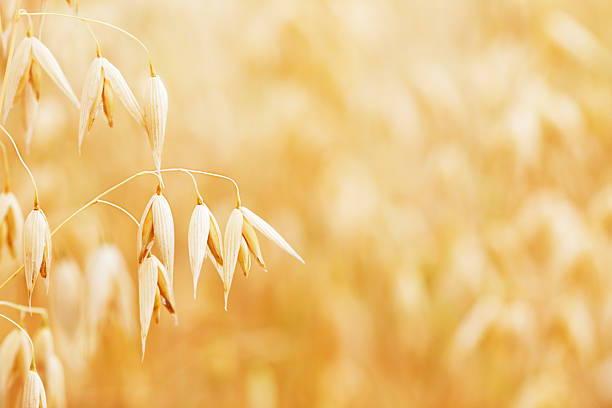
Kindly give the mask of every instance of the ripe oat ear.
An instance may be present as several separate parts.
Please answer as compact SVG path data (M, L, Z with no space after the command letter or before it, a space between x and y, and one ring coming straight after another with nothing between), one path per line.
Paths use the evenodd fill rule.
M161 169L162 154L165 136L168 107L168 95L165 87L160 77L156 75L150 77L146 89L144 107L144 115L145 125L148 135L150 144L153 152L154 162L157 169Z
M3 102L2 117L2 123L6 122L9 112L13 106L15 100L21 83L23 78L25 77L27 83L27 77L32 57L32 49L33 39L30 37L25 37L20 43L15 50L10 68L10 69L6 74L6 88Z
M175 240L174 237L174 226L172 214L169 204L165 197L160 193L155 193L153 201L152 208L154 231L154 238L160 252L162 262L168 273L170 284L171 287L173 283L174 249Z
M245 207L240 207L241 212L243 213L245 218L249 221L252 226L292 256L301 262L305 263L301 257L274 228L261 218Z
M80 154L83 140L86 133L91 129L97 113L101 98L103 82L102 59L98 57L93 60L88 69L85 79L81 96L80 111L78 142L78 149Z
M61 69L59 64L49 49L41 42L36 38L32 37L32 53L42 68L78 109L79 105L79 102L71 88L66 77Z
M29 149L33 135L36 122L38 116L39 104L36 94L31 84L27 83L25 91L24 108L24 121L26 132L25 140L26 142L26 151L29 152Z
M158 268L152 256L147 256L140 265L138 270L139 290L139 307L141 332L142 354L142 359L144 359L146 341L151 321L155 300L156 293L158 289L157 285L158 277Z
M265 263L262 255L260 246L254 229L253 227L245 217L243 223L242 235L249 250L254 256L257 261L262 268L266 269Z
M120 71L105 58L102 58L102 65L104 69L105 78L109 81L114 93L125 107L129 114L137 121L139 125L144 126L144 122L142 110L137 101L134 95Z
M233 209L226 226L224 238L224 263L223 268L224 276L225 308L227 311L227 303L229 292L230 291L239 251L242 237L241 233L243 220L242 214L239 209Z
M38 208L32 210L29 214L24 224L23 239L23 245L24 263L26 283L30 301L35 283L41 271L45 277L50 261L51 245L49 227L45 216L42 210Z
M197 289L197 285L201 271L202 266L205 258L210 226L210 217L208 208L203 204L197 204L192 213L189 225L188 237L189 260L193 278L194 300L196 297Z

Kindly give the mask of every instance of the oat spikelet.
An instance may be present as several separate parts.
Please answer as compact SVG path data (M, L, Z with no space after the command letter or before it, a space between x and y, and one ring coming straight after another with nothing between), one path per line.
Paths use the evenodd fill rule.
M78 142L78 148L80 153L84 136L91 128L95 119L101 100L103 88L104 77L101 58L95 58L88 68L85 79L81 96Z
M5 77L6 87L3 104L2 117L2 123L5 123L9 112L13 105L18 95L18 89L23 86L24 86L27 81L31 62L32 48L32 37L25 37L16 48L13 55L13 59L10 68Z
M193 277L194 293L194 300L196 297L197 285L203 263L207 256L210 258L222 281L223 281L222 262L222 250L219 227L212 213L204 203L199 200L192 213L189 226L188 241L190 264Z
M225 308L227 311L227 301L232 282L242 238L242 231L243 217L241 211L238 209L233 209L226 226L224 238L224 263L223 268L224 276Z
M244 216L254 228L276 244L281 248L301 262L305 263L301 257L274 228L261 218L245 207L240 207L240 210Z
M49 226L44 212L39 208L34 208L27 217L24 224L23 241L23 247L25 274L30 303L34 286L39 275L43 277L48 288L48 281L46 280L51 264L51 256L52 252Z
M164 266L157 257L151 256L154 262L158 269L158 275L157 273L158 283L157 281L160 296L163 304L169 312L175 318L175 322L177 322L176 317L176 309L173 291L166 268Z
M2 122L5 123L9 112L17 98L28 83L32 86L38 100L41 78L41 68L46 72L56 84L76 106L80 105L58 63L53 56L49 49L37 39L28 35L21 42L17 47L15 51L10 69L6 76L7 84L3 103Z
M243 271L245 277L249 277L248 276L251 266L251 261L247 244L243 236L241 239L240 247L237 260L241 267Z
M249 251L251 252L261 267L265 270L266 268L261 251L261 250L254 228L246 218L243 218L243 223L242 234Z
M152 75L149 79L147 86L145 95L144 114L145 125L148 135L150 144L153 152L154 162L157 169L161 169L162 154L164 142L166 127L168 107L168 97L166 89L160 77L156 75Z
M137 245L138 249L138 259L140 263L150 252L155 243L161 254L162 262L168 272L171 286L173 279L174 249L174 226L172 214L169 204L165 197L161 193L159 188L149 201L142 216L139 228Z
M119 70L105 58L98 56L92 61L86 75L81 98L79 132L79 151L81 150L82 142L84 137L91 129L98 111L101 107L111 128L114 123L113 118L114 114L115 94L130 114L140 125L144 125L143 115L134 95Z
M22 394L21 408L47 408L47 403L45 391L43 384L37 372L31 369L26 376Z
M141 332L142 354L142 359L144 359L146 340L150 325L154 307L156 293L158 290L157 282L158 278L158 267L153 257L151 256L147 256L140 265L138 270L139 290L139 307Z
M19 257L21 253L21 245L24 221L22 212L16 197L12 192L4 192L0 194L0 229L7 235L2 237L2 243L5 243L9 250L13 258Z

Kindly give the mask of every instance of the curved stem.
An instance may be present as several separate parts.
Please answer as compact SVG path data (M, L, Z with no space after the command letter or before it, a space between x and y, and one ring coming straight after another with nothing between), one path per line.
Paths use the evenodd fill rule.
M232 182L234 186L236 191L237 201L237 207L241 206L240 194L238 185L236 181L232 178L224 175L204 171L187 169L164 169L167 171L186 171L197 174L201 174L210 176L227 180Z
M3 162L5 182L5 192L8 192L10 189L10 179L8 161L6 146L3 141L2 143L0 140L0 147L2 151Z
M21 0L17 0L17 3L15 7L15 12L13 22L11 29L11 36L8 56L2 83L2 87L0 93L0 114L2 114L4 107L4 99L6 91L6 75L9 71L12 61L14 52L16 36L16 31L18 22L20 15L19 8Z
M6 135L10 140L12 144L20 161L27 172L30 178L34 188L34 208L38 208L38 191L36 182L30 169L27 165L23 159L19 150L13 138L9 133L4 126L0 125L0 128Z
M58 16L80 20L82 21L94 23L106 26L120 32L136 41L145 51L148 58L152 76L155 76L155 72L152 64L151 55L147 47L139 38L127 31L113 24L103 21L95 19L73 15L61 13L51 12L45 12L33 13L22 11L19 13L22 15L39 15Z
M22 312L28 312L37 314L41 315L44 319L48 319L48 313L46 309L41 307L30 307L22 305L7 301L0 301L0 306L4 306L9 307Z
M0 313L0 317L2 317L7 320L14 325L24 333L28 339L32 350L32 365L35 370L36 365L35 364L35 360L34 356L35 352L33 342L31 338L25 329L17 323L8 317L3 314Z
M125 214L138 226L140 226L140 224L138 220L128 211L119 205L116 204L105 200L96 200L96 203L105 204L115 208L119 210Z
M193 182L197 197L198 201L198 203L203 202L203 200L199 191L197 181L194 176L190 171L186 170L184 170L185 174L189 175Z

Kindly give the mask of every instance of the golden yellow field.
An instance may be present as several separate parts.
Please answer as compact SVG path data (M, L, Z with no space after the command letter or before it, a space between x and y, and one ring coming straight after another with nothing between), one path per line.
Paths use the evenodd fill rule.
M78 15L112 23L137 36L150 50L151 60L169 95L162 168L178 167L220 173L238 181L242 203L269 222L306 261L302 264L259 234L268 273L253 260L248 279L237 266L226 312L223 283L209 260L205 260L194 300L187 234L196 199L191 178L181 172L164 173L164 194L171 206L175 233L174 294L178 326L166 311L149 329L142 363L139 309L138 226L114 208L94 204L54 234L49 294L40 278L36 284L31 306L47 308L55 351L64 369L66 407L515 407L612 407L612 2L593 0L129 0L80 0ZM79 111L43 71L38 114L27 154L23 103L18 98L6 122L35 178L41 206L52 229L91 198L136 172L155 169L145 129L134 120L116 97L113 129L100 111L78 154ZM133 38L104 25L48 14L40 38L56 58L80 103L86 73L97 52L89 27L98 39L102 55L119 69L142 107L150 70L146 52ZM237 198L229 181L198 174L199 192L219 223L222 235ZM144 175L104 197L140 219L159 182L154 175ZM110 289L114 298L99 309L92 305L105 284L106 264L92 261L92 253L103 244L115 244L125 260L127 275ZM32 209L34 190L8 139L0 134L8 153L11 187L26 218ZM28 294L23 272L0 290L0 300L28 306ZM20 7L30 12L75 13L63 0L22 0ZM22 324L33 339L43 323L40 315L19 312L0 304L0 313ZM0 369L14 374L4 407L16 406L23 381L0 353ZM18 46L31 19L33 36L39 36L40 15L21 15L14 35ZM10 276L24 261L2 249L0 283ZM13 0L0 0L3 30L12 17L4 12ZM6 321L0 321L0 342L15 328ZM2 74L7 66L8 46L2 48ZM62 408L61 399L48 398L49 407Z

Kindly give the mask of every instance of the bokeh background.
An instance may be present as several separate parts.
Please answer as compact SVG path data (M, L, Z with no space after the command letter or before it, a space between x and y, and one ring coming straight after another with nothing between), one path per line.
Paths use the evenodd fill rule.
M39 282L32 304L49 307L57 349L65 368L68 406L115 407L518 407L612 407L612 2L599 0L426 0L397 1L337 0L130 0L81 0L79 14L109 21L134 33L146 43L169 94L169 117L163 164L221 172L238 179L244 203L274 225L307 261L303 266L262 237L269 273L255 267L247 279L238 274L231 289L229 312L223 310L223 286L207 260L194 301L187 252L187 226L195 200L190 180L179 174L165 177L176 228L176 297L180 323L176 328L166 313L150 331L145 361L140 363L138 330L122 330L117 318L109 318L92 353L62 342L62 332L83 317L80 304L87 302L85 272L55 272L49 297ZM153 167L146 135L118 104L114 129L99 115L79 157L76 151L78 114L46 76L36 132L27 158L41 189L41 202L52 227L95 194L135 172ZM136 227L112 208L91 208L54 237L54 272L65 270L64 260L85 270L88 256L101 243L115 243L123 254L136 288ZM78 96L96 46L83 23L51 16L44 25L43 39L60 62ZM147 57L134 41L102 26L91 26L102 43L102 53L121 70L141 102L147 70ZM235 202L230 184L201 177L199 188L223 227ZM156 185L153 177L139 179L108 197L139 217ZM33 190L13 155L11 161L13 185L26 214L30 209ZM0 298L26 303L25 286L21 279L1 291ZM16 108L8 125L24 148L20 108ZM41 319L23 315L23 324L35 334ZM70 12L61 0L48 0L47 10ZM4 259L0 276L8 276L18 264ZM25 4L31 12L41 9L38 0Z

